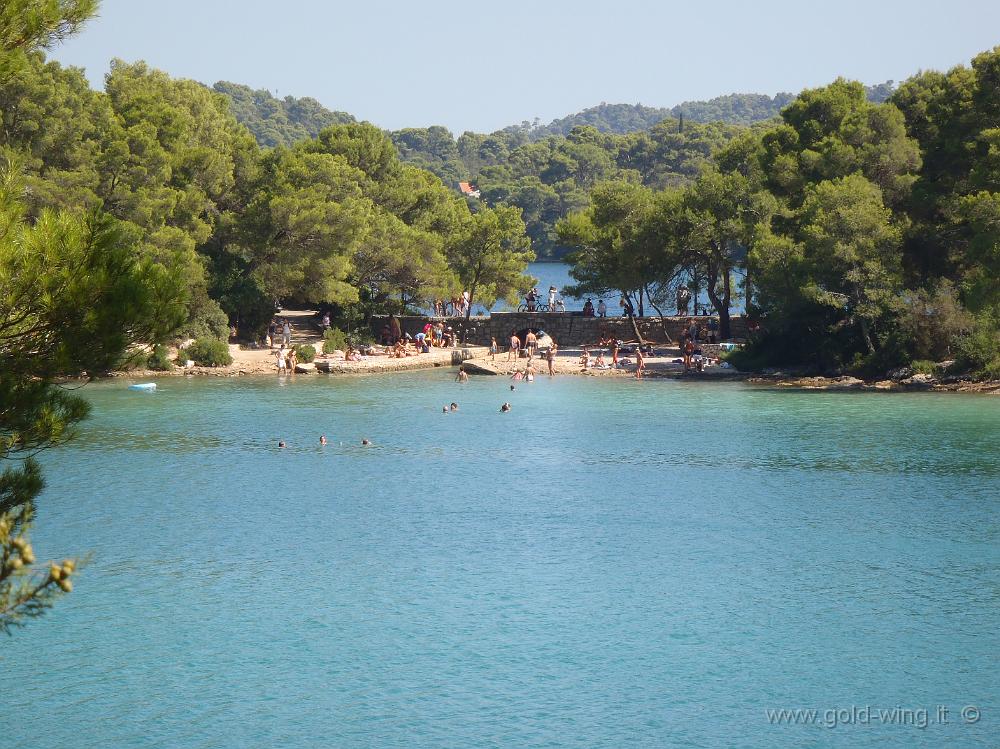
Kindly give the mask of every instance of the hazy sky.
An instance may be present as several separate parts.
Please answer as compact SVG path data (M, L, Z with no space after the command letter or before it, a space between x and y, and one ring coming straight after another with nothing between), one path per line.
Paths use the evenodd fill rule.
M841 75L871 83L904 79L920 69L946 69L1000 43L1000 0L838 0L676 1L508 0L501 2L437 0L268 0L103 0L100 18L91 21L80 36L53 50L53 58L84 67L99 88L111 57L144 61L173 75L210 83L227 80L270 90L278 95L313 96L328 108L345 111L389 129L444 123L457 134L468 129L485 132L537 116L544 122L605 101L664 106L734 92L774 93L821 85Z

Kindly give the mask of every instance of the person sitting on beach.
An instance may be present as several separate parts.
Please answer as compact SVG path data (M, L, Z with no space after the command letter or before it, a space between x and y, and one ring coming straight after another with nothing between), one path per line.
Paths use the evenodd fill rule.
M602 369L608 368L604 358L603 351L598 351L594 364L595 368Z

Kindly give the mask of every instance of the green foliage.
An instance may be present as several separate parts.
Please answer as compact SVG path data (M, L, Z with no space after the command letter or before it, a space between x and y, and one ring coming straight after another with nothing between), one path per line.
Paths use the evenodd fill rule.
M305 363L310 363L314 361L316 354L316 350L312 345L306 344L299 344L294 347L298 361Z
M986 379L1000 379L1000 311L994 309L983 312L977 315L972 329L965 335L958 337L955 342L955 360L954 371L967 372Z
M499 298L514 303L518 294L527 291L533 279L523 273L527 264L534 259L519 208L509 206L499 206L495 209L485 209L474 215L463 232L455 236L448 248L449 259L464 288L469 291L469 304L466 314L467 319L475 302L490 308Z
M173 368L173 364L170 359L169 352L166 346L157 343L147 358L146 365L149 369L157 371L168 371Z
M275 98L266 90L254 90L247 86L221 81L214 84L213 90L227 97L229 101L229 109L240 123L247 127L262 147L290 146L300 141L316 137L321 130L332 125L355 122L355 118L344 112L334 112L326 109L317 101L309 97L299 98L287 96L282 99Z
M923 359L912 360L910 366L915 373L934 375L939 373L939 367L934 361Z
M348 339L347 334L337 328L329 328L324 333L324 337L322 349L324 354L330 354L336 351L343 351L347 349Z
M230 365L233 360L226 341L212 338L198 338L186 348L181 349L178 355L178 361L192 360L199 366L214 367Z

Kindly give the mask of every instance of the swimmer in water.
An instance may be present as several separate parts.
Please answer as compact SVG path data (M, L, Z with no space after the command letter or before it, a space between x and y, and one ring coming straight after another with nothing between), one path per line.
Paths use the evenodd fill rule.
M361 444L363 446L371 446L372 443L367 438L363 438L365 439L362 439Z
M321 435L320 440L320 445L324 447L327 443L327 439L325 435Z
M286 443L283 441L279 441L278 446L280 448L284 448L286 447Z
M510 386L510 390L513 391L515 391L515 385L511 384Z
M455 412L459 410L459 406L456 402L452 402L450 405L450 411Z
M510 411L511 410L511 406L509 402L505 402L500 408L500 412L505 413Z
M469 378L467 373L462 366L460 367L455 381L462 383L467 382Z
M446 414L449 413L449 407L446 405L442 407L442 412Z

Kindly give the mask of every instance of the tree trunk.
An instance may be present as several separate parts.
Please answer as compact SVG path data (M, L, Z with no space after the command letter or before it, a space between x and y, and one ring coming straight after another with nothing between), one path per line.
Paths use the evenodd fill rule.
M653 300L653 296L647 291L647 297L651 306L652 306L657 313L660 321L661 329L667 343L673 343L673 340L668 331L665 322L665 318L662 311Z
M633 314L628 316L636 338L640 344L644 345L645 342L639 330L636 320L634 305L633 308ZM628 302L632 304L634 300L628 292L624 292L623 295Z
M637 313L640 318L644 316L643 297L644 296L642 287L640 287L638 291L638 295L637 300L638 301L637 308Z
M467 333L476 291L478 282L474 281L470 286L468 305L465 314L465 321L463 327L461 339L461 343L465 345L467 341Z
M719 337L723 340L731 339L731 322L729 309L731 298L731 289L730 272L728 268L722 269L723 279L723 293L721 297L717 294L716 289L719 273L719 268L709 265L707 280L707 294L719 317Z

